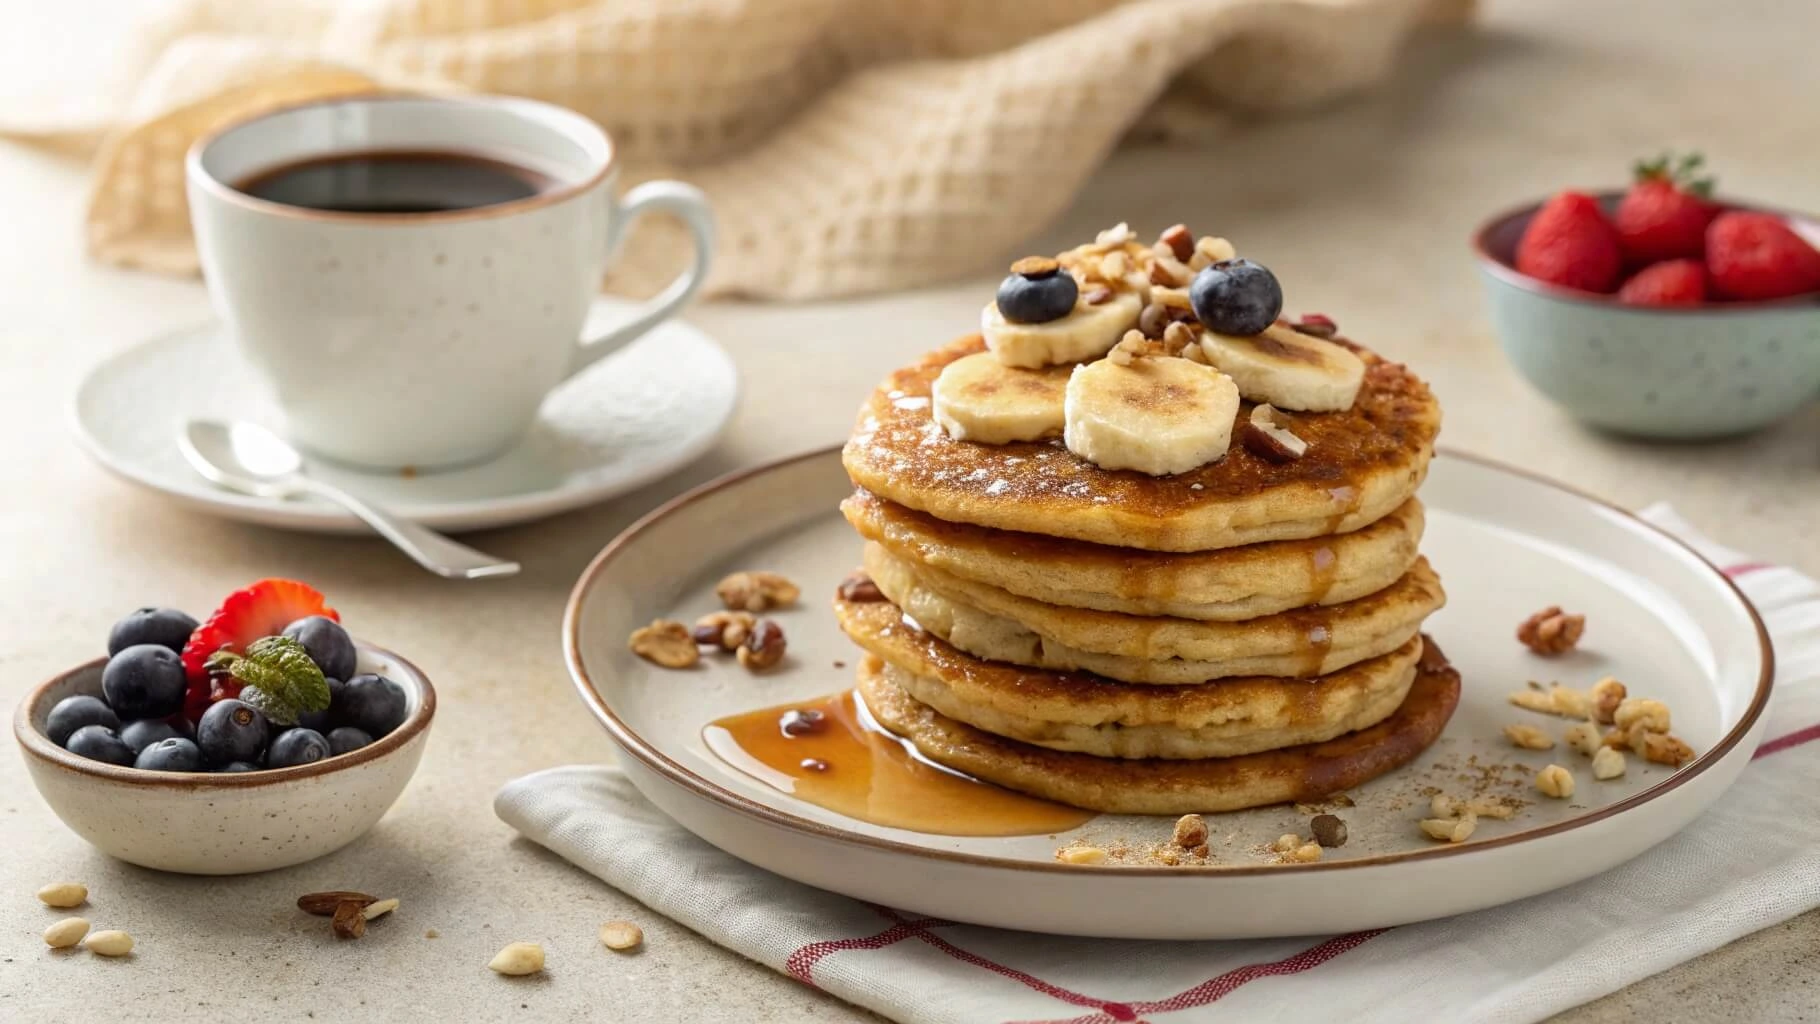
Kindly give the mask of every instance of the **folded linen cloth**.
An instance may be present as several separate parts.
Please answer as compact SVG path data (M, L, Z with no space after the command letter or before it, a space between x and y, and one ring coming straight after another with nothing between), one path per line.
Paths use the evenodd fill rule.
M378 88L525 95L576 108L613 132L626 185L654 177L683 176L709 193L721 222L722 249L708 291L794 299L909 287L985 269L1071 204L1078 188L1124 134L1215 129L1235 112L1305 107L1364 87L1389 74L1406 35L1423 19L1462 19L1473 0L1053 0L1043 4L934 0L180 0L166 19L140 31L111 83L45 83L44 96L0 110L0 135L70 150L99 144L86 223L90 252L103 261L167 272L195 273L181 165L188 144L215 128L272 107ZM687 232L657 220L636 230L610 284L639 293L670 278L686 258Z
M1779 665L1765 741L1736 785L1695 824L1640 857L1583 883L1513 904L1438 921L1338 936L1244 942L1146 943L1049 937L925 919L816 890L755 869L697 839L654 808L612 767L575 766L539 772L508 784L495 799L499 816L522 833L654 909L730 949L897 1021L1101 1024L1305 1019L1311 1004L1341 1008L1350 1022L1396 1024L1412 1020L1535 1021L1578 1005L1820 905L1820 818L1789 809L1807 807L1820 783L1820 584L1796 571L1763 563L1704 539L1668 506L1655 506L1643 516L1681 537L1733 578L1761 613L1772 637Z

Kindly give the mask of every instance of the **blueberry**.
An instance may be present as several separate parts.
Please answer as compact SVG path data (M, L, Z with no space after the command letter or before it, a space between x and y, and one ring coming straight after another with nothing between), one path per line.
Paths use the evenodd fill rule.
M1072 311L1079 295L1079 286L1071 274L1062 271L1055 260L1042 257L1029 257L1012 264L1012 273L1001 282L996 295L996 304L1001 315L1008 321L1016 323L1040 323L1060 319Z
M321 760L330 755L330 748L327 740L317 731L305 728L292 728L281 733L272 741L267 755L266 767L276 769L306 764Z
M330 676L324 676L330 692L330 704L326 709L319 711L309 711L300 713L297 724L326 734L332 726L340 705L346 684L339 678Z
M86 758L122 766L132 766L136 756L112 728L102 725L87 725L76 730L64 745L70 752Z
M118 731L120 738L137 756L154 744L166 739L175 738L188 739L180 729L163 719L147 719L128 723Z
M223 765L234 762L256 762L266 746L270 727L264 714L252 706L237 699L226 699L210 705L198 723L196 741L206 762L211 765Z
M384 677L372 674L363 674L349 679L338 702L340 707L335 720L361 730L376 738L385 736L402 724L407 714L406 697L403 689L396 683Z
M354 643L345 629L338 623L324 616L310 616L291 623L283 631L283 635L298 640L312 659L326 676L345 680L355 673L357 666L357 656Z
M374 742L373 736L357 728L344 726L333 730L327 734L327 740L332 755L337 756L362 748Z
M102 686L105 699L117 714L128 720L166 717L182 709L187 683L184 666L178 654L165 647L151 644L138 644L126 648L110 658L103 671Z
M202 770L202 757L196 743L180 737L170 737L153 744L140 753L134 763L134 767L145 770L176 772L197 772Z
M92 696L80 695L64 698L51 708L46 721L46 733L53 743L67 747L67 742L73 733L84 726L99 725L111 729L118 729L120 725L118 716L103 700Z
M1227 335L1253 336L1262 332L1276 320L1284 306L1280 283L1267 268L1242 258L1212 263L1199 272L1190 284L1190 301L1197 318L1211 331Z
M107 648L110 657L129 647L142 644L150 644L163 647L180 654L199 622L186 613L173 609L145 607L138 609L117 622L112 628L108 637Z
M236 761L225 765L216 770L223 773L236 773L253 772L261 770L257 764L243 761Z

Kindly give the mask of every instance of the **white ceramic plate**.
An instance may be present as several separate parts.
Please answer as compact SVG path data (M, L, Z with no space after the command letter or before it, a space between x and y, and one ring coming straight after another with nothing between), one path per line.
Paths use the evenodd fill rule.
M687 324L671 321L551 392L527 436L501 456L477 465L411 476L365 471L311 458L310 472L377 501L403 516L445 531L483 529L549 516L627 493L701 457L716 441L737 407L738 378L730 358L710 337ZM282 429L282 420L252 369L243 362L219 323L167 335L116 353L91 370L77 392L73 409L75 430L85 449L112 473L198 509L262 525L319 532L360 533L369 529L337 506L312 498L285 501L237 495L209 485L184 462L175 442L181 423L194 416L240 417ZM626 318L631 304L601 298L590 313L589 332Z
M1635 856L1684 827L1730 785L1755 749L1772 676L1769 642L1754 612L1725 577L1674 539L1619 510L1534 478L1451 453L1437 459L1421 494L1430 512L1424 549L1446 583L1450 603L1426 626L1464 676L1464 698L1441 740L1412 766L1350 792L1349 842L1312 865L1277 866L1260 847L1286 831L1307 834L1307 814L1285 805L1209 818L1216 867L1064 866L1053 853L1073 835L959 839L874 826L806 804L735 771L705 749L699 729L714 718L851 687L858 651L837 629L825 601L857 560L859 541L835 509L851 488L833 450L721 479L656 510L608 546L580 578L564 620L567 657L581 695L626 755L619 760L645 796L702 838L753 864L811 885L911 911L980 924L1053 933L1153 939L1215 939L1341 932L1435 918L1515 900L1584 879ZM1634 758L1621 781L1595 782L1585 759L1561 746L1547 753L1518 750L1500 737L1503 724L1529 721L1558 736L1568 723L1512 708L1506 696L1532 678L1585 687L1607 673L1666 703L1699 757L1678 772ZM803 606L778 616L790 640L787 664L756 677L721 658L686 674L657 669L627 651L629 631L659 616L690 620L716 607L712 587L724 572L760 568L782 572L804 586ZM1466 844L1437 844L1418 833L1430 786L1456 793L1501 772L1509 787L1493 791L1534 800L1509 822L1485 820ZM1519 621L1553 603L1587 614L1585 650L1551 661L1530 655L1512 636ZM1157 841L1170 835L1169 819L1102 816L1078 831L1093 842ZM1542 799L1526 780L1551 760L1575 769L1579 791L1568 801Z

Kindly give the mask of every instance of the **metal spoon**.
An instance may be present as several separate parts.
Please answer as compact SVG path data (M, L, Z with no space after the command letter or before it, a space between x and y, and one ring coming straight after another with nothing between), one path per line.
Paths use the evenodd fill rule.
M485 554L393 514L357 496L306 474L300 453L270 430L247 421L189 420L178 439L184 457L204 477L220 487L259 497L282 499L310 493L345 507L427 570L447 578L472 579L514 575L521 565Z

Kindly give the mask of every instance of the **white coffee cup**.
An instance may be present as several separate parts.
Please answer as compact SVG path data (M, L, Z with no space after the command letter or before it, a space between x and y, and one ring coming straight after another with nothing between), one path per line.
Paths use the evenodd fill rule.
M381 95L335 99L267 113L199 141L187 158L188 199L202 265L216 308L247 359L268 380L295 444L336 460L372 468L435 467L483 460L510 446L530 426L546 393L572 374L634 340L673 314L693 295L708 271L714 228L702 193L677 181L650 182L616 197L614 147L600 126L575 112L541 102L503 97L437 98ZM551 184L532 196L487 206L422 213L373 213L315 209L258 199L235 187L274 168L341 153L461 152L531 169ZM585 317L615 250L633 219L653 210L674 214L693 232L695 264L627 323L599 337L581 339Z

